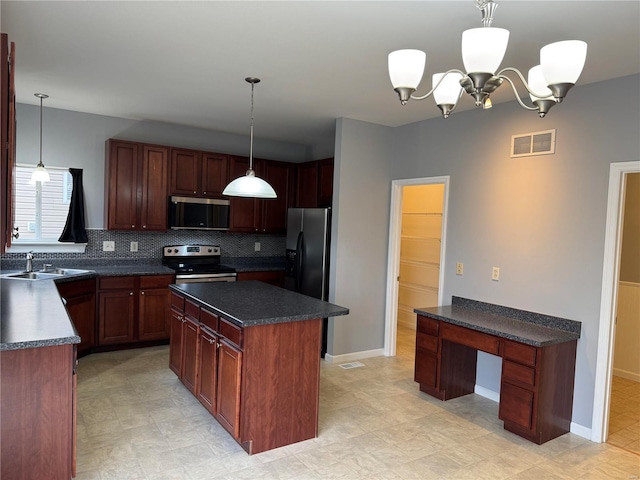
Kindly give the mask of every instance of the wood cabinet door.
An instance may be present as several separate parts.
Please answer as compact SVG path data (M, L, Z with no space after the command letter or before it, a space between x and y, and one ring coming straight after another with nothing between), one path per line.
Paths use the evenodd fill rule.
M318 162L306 162L297 166L296 201L296 207L303 208L314 208L318 206Z
M435 389L437 385L438 359L437 355L431 352L421 349L416 349L415 358L415 368L414 379L416 382L429 387Z
M332 204L333 186L334 158L329 158L318 161L318 207L330 207Z
M200 342L199 368L198 385L197 392L198 390L197 398L202 404L211 414L216 415L216 396L217 374L218 337L204 329L200 329Z
M80 344L77 345L77 354L82 355L90 351L95 342L95 317L96 305L95 292L83 295L66 298L66 308L71 319L81 340Z
M163 231L167 230L167 219L168 197L167 193L168 169L168 148L148 145L143 145L142 150L142 187L140 229L148 231Z
M107 200L107 229L112 230L135 230L138 226L138 196L143 194L138 189L140 144L129 142L109 140L108 145L109 152L107 170L108 175Z
M138 336L139 341L166 339L170 337L170 322L169 318L170 304L170 291L168 288L140 289L139 297Z
M5 253L7 247L11 246L14 229L13 221L14 205L13 201L16 140L15 95L15 44L8 41L8 35L3 33L1 37L1 51L0 106L1 114L0 143L3 147L0 156L0 208L0 253Z
M218 354L218 375L217 398L217 413L216 417L223 427L226 429L238 440L239 436L240 394L242 358L242 353L221 339Z
M258 206L258 201L254 198L231 197L230 202L230 231L235 232L242 232L253 233L257 232L259 227L257 210ZM230 161L230 180L232 180L245 175L249 165L249 159L245 157L231 156Z
M99 293L99 320L98 345L104 345L133 342L134 338L134 318L135 314L134 305L134 292L127 290L119 290L117 291L105 291Z
M226 155L204 152L202 154L202 185L201 187L202 195L209 197L216 197L221 196L224 189L229 182L229 157Z
M170 314L170 341L169 364L170 369L179 377L181 376L181 372L183 343L183 313L172 308Z
M198 356L199 344L198 339L199 327L198 322L194 321L186 316L184 326L182 342L182 359L181 380L190 392L197 396L196 388L198 377Z
M277 195L277 199L264 199L260 201L262 205L261 211L262 215L261 224L261 232L266 233L286 233L287 213L289 202L288 196L291 179L291 166L285 162L263 161L261 172L264 176L264 179L273 187Z
M191 150L177 149L171 149L171 162L170 185L169 189L171 195L196 195L200 193L201 164L200 161L200 152Z
M531 390L519 387L507 382L502 382L501 385L499 407L499 418L504 421L513 423L526 429L532 429L534 424L535 394Z

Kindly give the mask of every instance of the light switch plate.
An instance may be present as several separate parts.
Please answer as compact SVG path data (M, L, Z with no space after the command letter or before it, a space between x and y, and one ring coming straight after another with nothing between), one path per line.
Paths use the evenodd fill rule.
M113 241L103 241L103 251L115 251L115 242Z
M261 243L259 242L255 242L254 247L256 252L262 251L261 250Z

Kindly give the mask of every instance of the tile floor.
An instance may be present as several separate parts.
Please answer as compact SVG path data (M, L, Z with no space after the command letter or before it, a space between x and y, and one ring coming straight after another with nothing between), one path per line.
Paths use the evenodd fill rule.
M89 355L79 361L77 470L79 480L174 479L184 480L223 479L550 479L604 478L635 479L640 478L640 456L610 444L596 444L569 433L540 447L505 431L497 417L497 403L474 394L443 403L420 392L413 379L413 332L402 329L399 333L398 357L380 357L362 360L364 367L346 370L336 365L322 364L319 430L318 438L249 457L201 406L168 368L168 346Z
M612 389L610 409L609 430L609 435L607 443L620 447L640 455L640 383L620 377L614 376L612 380Z

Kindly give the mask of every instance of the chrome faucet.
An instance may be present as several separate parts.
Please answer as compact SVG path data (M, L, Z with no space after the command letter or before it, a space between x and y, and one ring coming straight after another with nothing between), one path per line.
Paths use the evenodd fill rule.
M33 270L33 251L31 251L27 253L26 258L27 261L26 270L27 273L31 273Z

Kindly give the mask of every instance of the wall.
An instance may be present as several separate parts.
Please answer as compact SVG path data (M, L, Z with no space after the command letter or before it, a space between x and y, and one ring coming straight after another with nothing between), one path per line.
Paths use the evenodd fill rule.
M338 260L334 289L338 298L356 314L345 317L350 326L332 341L345 352L381 348L384 304L379 300L385 296L390 180L397 179L450 175L446 268L444 283L445 304L455 295L582 321L582 336L578 343L573 422L587 428L591 427L603 262L609 163L639 159L640 103L640 76L636 75L573 88L562 105L554 107L545 120L511 102L484 111L455 112L448 120L438 118L393 129L351 120L338 123L336 154L351 174L342 178L339 193L349 196L349 202L340 201L338 215L360 211L361 217L339 222L333 238L349 240L352 257L343 254ZM555 155L510 159L509 152L511 135L557 128ZM499 390L500 358L479 354L477 385L495 391ZM363 249L355 242L363 223L378 237ZM378 141L393 141L386 158L389 171L385 172ZM368 300L378 309L373 319L359 315ZM501 267L500 282L491 281L491 266ZM465 275L455 276L455 262L464 262ZM351 195L349 186L346 181L355 181L358 189ZM428 99L419 108L436 108Z
M49 108L45 107L43 113L43 161L45 165L82 168L88 228L104 228L104 196L105 140L113 138L212 151L247 156L249 148L249 137L157 122L139 121ZM40 106L17 104L16 116L17 120L16 163L35 164L39 157L39 132ZM309 148L302 145L254 139L255 157L293 162L311 161Z
M640 283L640 173L629 173L626 178L625 203L624 209L623 230L620 265L620 280L627 282Z
M353 352L380 349L383 344L384 328L384 290L386 283L386 252L388 241L388 228L391 166L388 161L391 143L391 129L382 126L349 119L338 119L334 163L334 186L329 300L350 309L349 316L330 319L328 329L328 354L335 356Z

